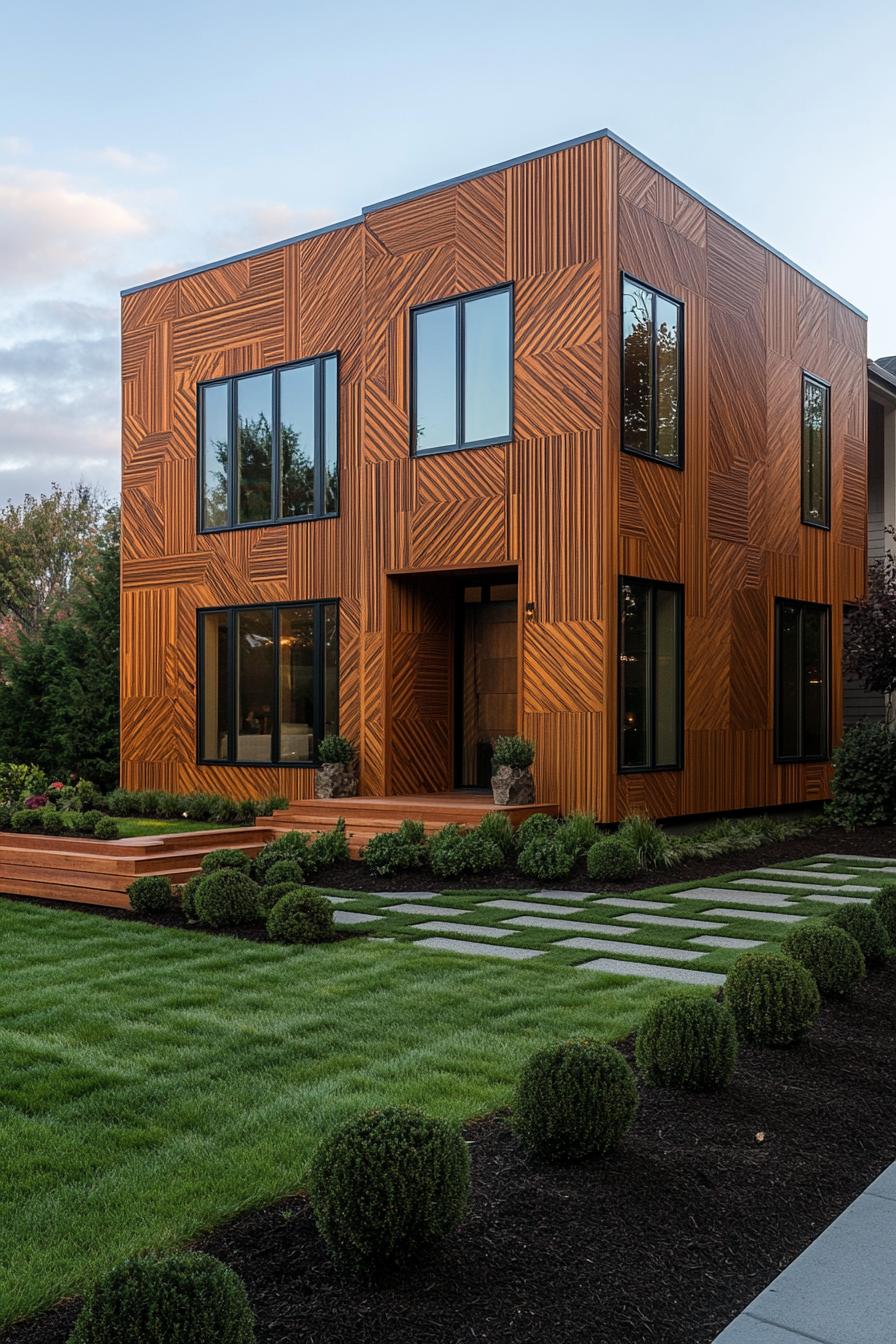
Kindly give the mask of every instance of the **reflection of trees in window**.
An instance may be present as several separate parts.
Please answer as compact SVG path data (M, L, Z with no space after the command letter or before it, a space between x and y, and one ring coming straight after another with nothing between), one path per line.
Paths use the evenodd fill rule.
M298 517L314 513L314 484L315 472L313 456L304 446L302 431L292 426L284 425L281 430L280 442L281 454L282 501L281 512L284 517Z
M239 420L239 520L243 522L267 520L271 518L272 453L273 441L271 423L263 411L253 418Z
M830 426L829 421L830 389L823 383L804 373L803 379L802 434L802 519L804 523L825 526L829 524L828 494Z
M680 461L681 427L680 405L682 373L681 304L624 276L622 298L622 420L623 446L628 450L675 463Z

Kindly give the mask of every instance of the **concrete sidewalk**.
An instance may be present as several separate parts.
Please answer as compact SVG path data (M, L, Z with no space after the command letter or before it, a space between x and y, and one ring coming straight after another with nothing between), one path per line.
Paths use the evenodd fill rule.
M895 1162L852 1204L717 1337L715 1344L836 1344L893 1344L896 1339L896 1166Z

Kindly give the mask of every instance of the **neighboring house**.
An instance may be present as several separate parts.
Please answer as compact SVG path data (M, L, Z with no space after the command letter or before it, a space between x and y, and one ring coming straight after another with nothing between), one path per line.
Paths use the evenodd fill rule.
M887 530L896 528L896 355L868 362L868 499L867 538L869 563L882 558L887 548L894 548L894 538ZM866 719L883 719L886 715L885 697L867 691L858 679L846 677L844 688L844 725L848 726Z
M866 569L867 366L864 315L607 131L372 206L340 225L125 292L123 299L123 439L122 770L125 785L310 797L316 742L337 728L359 747L363 794L432 793L488 783L491 739L516 730L535 740L538 799L614 819L635 808L665 816L820 799L828 793L830 747L842 731L842 611L863 594Z

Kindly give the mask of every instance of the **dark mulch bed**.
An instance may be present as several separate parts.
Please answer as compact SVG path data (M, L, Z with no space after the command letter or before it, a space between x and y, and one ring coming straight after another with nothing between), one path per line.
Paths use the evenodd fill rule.
M339 1275L319 1241L305 1202L298 1196L241 1217L210 1235L201 1245L244 1276L258 1320L258 1343L390 1344L565 1341L587 1344L706 1344L896 1156L893 1116L896 1086L893 1028L896 1017L896 966L874 975L853 1001L828 1007L807 1041L793 1051L743 1050L733 1087L721 1095L692 1095L645 1089L636 1128L605 1165L544 1166L528 1162L502 1116L469 1126L475 1180L471 1210L461 1229L426 1260L385 1282L365 1285ZM70 1303L0 1335L0 1344L62 1344L78 1307Z

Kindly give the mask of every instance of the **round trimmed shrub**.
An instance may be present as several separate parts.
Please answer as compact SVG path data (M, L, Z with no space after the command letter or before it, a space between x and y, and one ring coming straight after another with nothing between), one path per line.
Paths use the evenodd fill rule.
M517 860L518 870L525 875L541 880L551 880L567 876L571 873L575 865L576 855L564 842L560 832L556 830L552 833L536 834L519 852Z
M826 917L828 922L850 934L858 943L866 962L879 962L886 958L889 941L886 927L879 914L871 905L857 904L850 904L838 908Z
M307 875L311 868L308 857L309 839L307 832L291 831L279 836L265 845L254 860L252 875L259 882L264 883L269 868L276 862L287 859L296 861Z
M442 878L453 878L465 875L476 875L495 871L503 866L504 856L497 843L476 829L465 829L454 823L449 823L430 838L427 850L428 861L433 874Z
M106 840L117 840L120 835L119 825L111 817L103 816L96 824L94 828L94 836L99 839Z
M293 887L282 895L268 914L266 924L269 937L277 941L291 943L312 944L329 940L334 934L333 908L330 902L318 892L306 887Z
M884 884L871 898L871 907L879 916L886 930L890 946L896 946L896 884Z
M759 952L747 952L737 959L728 976L723 998L734 1016L740 1038L759 1045L786 1046L797 1041L816 1020L820 1011L820 994L814 979L805 967L786 956Z
M12 829L17 832L37 832L43 829L42 809L21 809L12 813L11 818Z
M733 1075L737 1057L737 1029L730 1008L712 998L670 994L649 1009L637 1034L635 1054L638 1067L649 1083L657 1087L711 1090L727 1087Z
M612 1047L585 1038L538 1050L524 1067L518 1082L513 1109L513 1127L527 1148L538 1157L550 1160L565 1160L604 1155L619 1143L633 1123L639 1100L633 1072L624 1057Z
M316 872L339 863L349 861L350 854L344 818L339 818L331 831L319 833L310 845L308 852L311 863L311 870Z
M297 889L301 884L289 881L264 885L259 888L257 908L260 918L266 922L268 917L275 906L284 895Z
M587 872L589 877L599 882L623 882L631 880L637 875L640 869L635 850L616 835L608 835L595 842L587 852Z
M541 812L536 812L531 814L520 823L513 833L513 838L516 849L520 851L524 848L537 836L555 835L559 826L557 818Z
M178 889L179 898L183 915L188 921L195 922L197 918L195 906L195 894L204 877L202 872L194 875Z
M127 892L132 908L136 913L153 915L169 913L177 906L170 878L163 875L139 877L128 886Z
M443 1238L458 1225L467 1208L470 1184L470 1161L468 1148L456 1127L416 1111L397 1107L370 1111L345 1123L321 1143L312 1160L308 1180L308 1198L320 1234L337 1259L353 1269L368 1272L403 1261Z
M264 885L271 885L287 883L293 886L300 886L304 883L305 874L302 866L295 860L286 859L278 861L270 866L265 874Z
M406 820L401 823L397 832L384 832L372 837L363 850L361 856L371 874L380 877L388 877L400 872L409 871L422 865L427 853L423 823Z
M63 814L51 806L47 806L39 812L44 833L48 835L60 835L66 831L66 827Z
M147 1257L123 1262L85 1294L84 1304L70 1338L70 1344L201 1344L254 1344L253 1317L243 1282L236 1273L210 1255L192 1252L155 1259Z
M223 870L233 870L249 875L251 867L251 858L241 851L233 849L221 849L206 854L201 861L201 869L204 875Z
M195 889L192 899L196 917L201 924L211 927L223 927L253 924L258 921L258 886L247 874L231 869L223 869L204 876Z
M864 956L856 939L844 930L827 921L794 926L782 940L782 948L786 955L802 965L811 973L822 996L844 996L852 992L865 976Z

